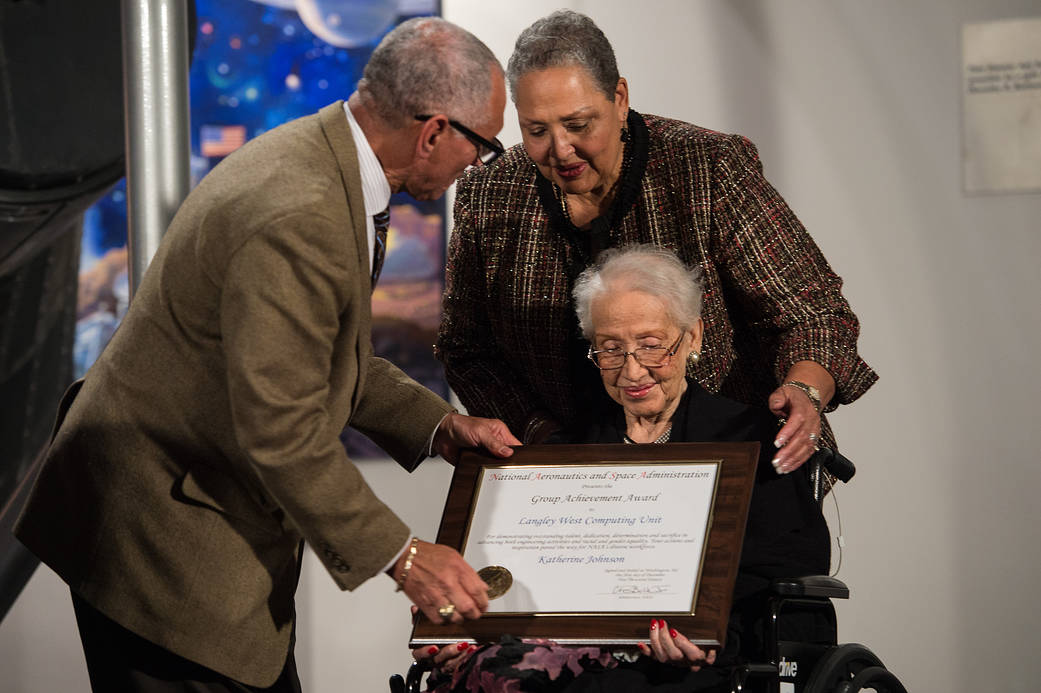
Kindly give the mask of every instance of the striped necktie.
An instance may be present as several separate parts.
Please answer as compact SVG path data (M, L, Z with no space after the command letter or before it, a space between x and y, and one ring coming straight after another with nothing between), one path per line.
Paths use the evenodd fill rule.
M386 252L386 244L390 215L389 206L385 210L373 216L375 231L372 270L372 289L374 290L381 272Z

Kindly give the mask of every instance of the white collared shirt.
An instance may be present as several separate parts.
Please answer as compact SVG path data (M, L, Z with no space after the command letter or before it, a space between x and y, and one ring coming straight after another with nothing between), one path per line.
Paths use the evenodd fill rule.
M379 160L354 117L346 100L343 105L358 156L366 220L367 244L369 251L369 265L372 270L375 229L373 217L387 208L391 197L391 188Z

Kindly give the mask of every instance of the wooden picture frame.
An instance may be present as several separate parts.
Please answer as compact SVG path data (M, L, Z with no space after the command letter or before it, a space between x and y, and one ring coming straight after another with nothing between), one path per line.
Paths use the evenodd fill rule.
M755 442L732 443L676 443L665 445L549 445L516 447L513 457L503 460L478 451L464 451L455 469L436 541L465 552L468 533L478 499L481 479L491 470L522 470L526 467L582 467L623 464L628 468L666 464L716 465L715 488L707 523L692 608L681 613L619 612L486 613L479 619L456 623L434 624L419 613L415 619L410 647L466 641L478 643L496 642L504 633L520 638L547 638L559 644L628 646L647 641L650 619L659 616L705 650L723 646L759 453L759 444Z

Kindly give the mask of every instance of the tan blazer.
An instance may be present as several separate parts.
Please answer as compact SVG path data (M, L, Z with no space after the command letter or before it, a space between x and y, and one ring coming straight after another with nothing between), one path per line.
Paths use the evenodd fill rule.
M450 406L371 352L369 254L358 164L342 101L262 135L219 164L186 199L169 228L120 328L88 375L54 441L45 466L16 529L17 536L89 603L128 629L176 653L250 685L272 685L285 662L292 630L301 538L313 547L341 589L352 589L379 572L407 542L408 529L370 490L338 440L347 423L371 437L407 469L422 459L429 436Z

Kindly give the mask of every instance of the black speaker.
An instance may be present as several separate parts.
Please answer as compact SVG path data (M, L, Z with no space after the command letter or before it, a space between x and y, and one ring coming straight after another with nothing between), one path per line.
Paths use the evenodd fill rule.
M0 620L35 569L36 562L9 533L49 437L58 400L72 380L80 239L84 212L124 175L124 143L122 61L122 21L120 0L0 0ZM195 37L195 6L188 2L189 36Z

